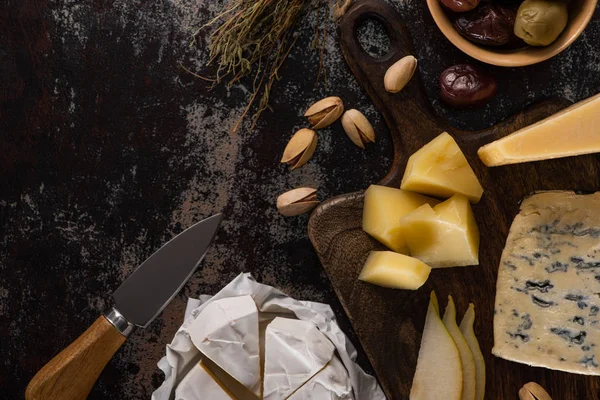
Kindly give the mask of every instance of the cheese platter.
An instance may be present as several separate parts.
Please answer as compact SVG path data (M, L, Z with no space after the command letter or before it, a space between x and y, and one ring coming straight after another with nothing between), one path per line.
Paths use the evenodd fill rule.
M540 385L556 398L600 398L600 382L591 375L597 375L594 337L596 329L591 300L600 291L579 273L594 271L593 246L578 241L583 233L593 228L595 207L590 207L586 214L573 214L570 208L564 221L554 213L555 227L562 234L576 234L572 244L585 254L571 254L573 276L559 273L549 278L544 264L535 257L537 241L522 247L521 256L531 259L521 266L516 264L511 279L525 286L496 283L504 261L516 252L503 253L509 232L520 232L516 218L523 200L539 191L559 191L559 195L584 203L593 201L583 194L600 190L600 160L596 154L600 135L592 128L597 119L596 97L573 106L565 99L551 99L532 106L491 128L475 132L456 129L435 116L417 71L399 93L387 92L384 82L385 74L394 63L414 53L409 34L397 12L383 1L365 0L352 5L339 22L340 48L352 73L385 119L393 141L394 157L389 173L376 185L404 189L406 175L416 167L409 157L445 134L458 145L483 190L483 196L469 198L478 231L478 259L471 259L456 268L432 268L428 276L412 277L410 291L372 285L362 269L372 252L401 251L405 243L375 234L366 227L363 212L376 215L379 209L371 210L366 203L365 191L341 195L322 202L311 214L308 226L309 237L389 399L418 398L412 390L420 356L420 343L431 314L428 310L432 290L441 300L451 295L459 316L469 310L474 316L474 331L485 361L485 399L514 398L522 387L530 381ZM356 33L359 25L367 19L375 19L384 26L390 41L389 52L378 59L368 55L359 44ZM523 341L523 318L549 325L550 338L538 333ZM426 193L418 185L410 190L436 198L427 207L433 212L449 195ZM569 314L583 298L587 298L585 321ZM540 260L557 262L561 256L549 249L547 253L539 253ZM538 293L544 290L552 292L551 308ZM498 302L505 298L515 303L505 311ZM526 313L513 306L529 300ZM556 364L570 361L577 367L556 368ZM562 293L569 284L575 284L575 293ZM523 235L534 242L529 228ZM582 352L569 359L568 351ZM572 324L583 326L576 333ZM377 271L368 264L371 276ZM578 230L564 229L576 224ZM502 312L510 314L504 321Z

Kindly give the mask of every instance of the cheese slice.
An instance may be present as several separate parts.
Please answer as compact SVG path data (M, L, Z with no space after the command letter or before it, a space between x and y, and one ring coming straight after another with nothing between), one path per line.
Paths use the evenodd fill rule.
M261 387L261 374L259 344L259 327L258 310L251 296L240 296L221 299L209 303L200 313L189 328L190 337L193 343L203 354L256 395L260 397Z
M175 400L235 400L221 385L212 373L206 367L203 362L194 365L190 371L184 377L175 390Z
M529 365L582 374L600 375L600 194L578 195L572 192L542 192L525 199L510 229L506 245L501 258L498 275L494 319L494 343L493 354L499 357Z
M575 104L537 123L517 131L512 134L482 147L478 151L478 155L486 166L495 166L558 158L600 152L600 94Z
M290 400L354 400L351 384L348 373L344 366L335 355L328 364L305 384L287 399Z
M277 317L267 327L265 338L265 358L263 399L268 400L281 400L286 399L322 369L332 359L335 348L329 339L311 322L285 318Z

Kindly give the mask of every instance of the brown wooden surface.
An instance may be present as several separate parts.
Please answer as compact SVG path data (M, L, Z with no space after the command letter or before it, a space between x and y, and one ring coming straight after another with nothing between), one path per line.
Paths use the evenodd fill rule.
M98 377L108 362L125 341L125 336L121 335L114 326L107 321L105 317L101 316L77 339L49 362L36 374L27 387L25 398L29 400L79 400L86 399Z
M487 374L486 399L513 399L522 385L530 381L536 381L546 388L555 399L600 399L600 378L572 374L531 367L494 357L491 353L493 345L493 312L498 264L510 225L518 210L518 202L533 191L554 189L593 191L600 190L600 159L595 155L493 168L486 168L475 154L480 146L554 113L570 104L565 100L552 100L532 107L487 131L467 132L454 129L436 118L427 99L418 72L404 90L397 94L387 93L383 87L383 77L387 68L401 57L412 53L412 43L399 15L381 0L363 0L352 7L339 24L342 52L353 74L385 118L394 142L395 158L389 173L380 183L398 188L408 156L444 130L450 132L458 142L485 189L481 202L473 207L481 233L480 266L433 270L426 284L417 291L386 289L358 281L357 277L370 250L385 248L361 230L363 192L342 195L323 202L312 214L309 223L309 236L388 397L394 399L407 399L415 368L430 290L435 289L443 309L449 294L453 295L460 319L471 301L476 307L475 329L486 360ZM376 18L386 27L391 43L389 54L375 60L365 53L356 40L356 27L366 18Z

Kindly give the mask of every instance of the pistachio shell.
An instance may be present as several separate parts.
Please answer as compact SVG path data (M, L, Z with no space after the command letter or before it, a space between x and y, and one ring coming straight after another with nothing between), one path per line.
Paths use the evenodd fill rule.
M545 400L552 400L550 396L543 387L538 384L534 382L529 382L523 386L519 392L519 396L521 396L521 391L526 391L531 395L530 399ZM529 399L528 397L524 397L525 399Z
M359 147L364 149L366 144L375 141L375 133L372 126L365 116L359 111L354 109L350 109L344 113L341 120L344 130L353 143Z
M402 58L388 68L384 77L384 85L386 90L392 93L396 93L402 90L411 79L417 67L417 60L413 55L409 55Z
M280 213L285 216L294 216L306 213L314 208L319 202L316 197L316 189L307 187L303 187L294 189L280 195L277 199L277 208Z
M341 116L344 110L343 102L340 97L333 96L322 99L314 104L306 111L305 115L314 129L320 129L329 126Z
M313 156L317 143L317 135L313 130L304 128L296 132L289 141L284 151L281 161L281 163L286 163L291 166L292 170L301 166L307 162Z

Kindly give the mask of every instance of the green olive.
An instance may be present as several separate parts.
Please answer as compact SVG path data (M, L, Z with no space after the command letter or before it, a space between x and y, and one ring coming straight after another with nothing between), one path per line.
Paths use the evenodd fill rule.
M563 0L525 0L520 6L518 10L514 28L514 33L528 44L534 46L545 46L553 43L565 27L568 21L568 17L567 2Z

